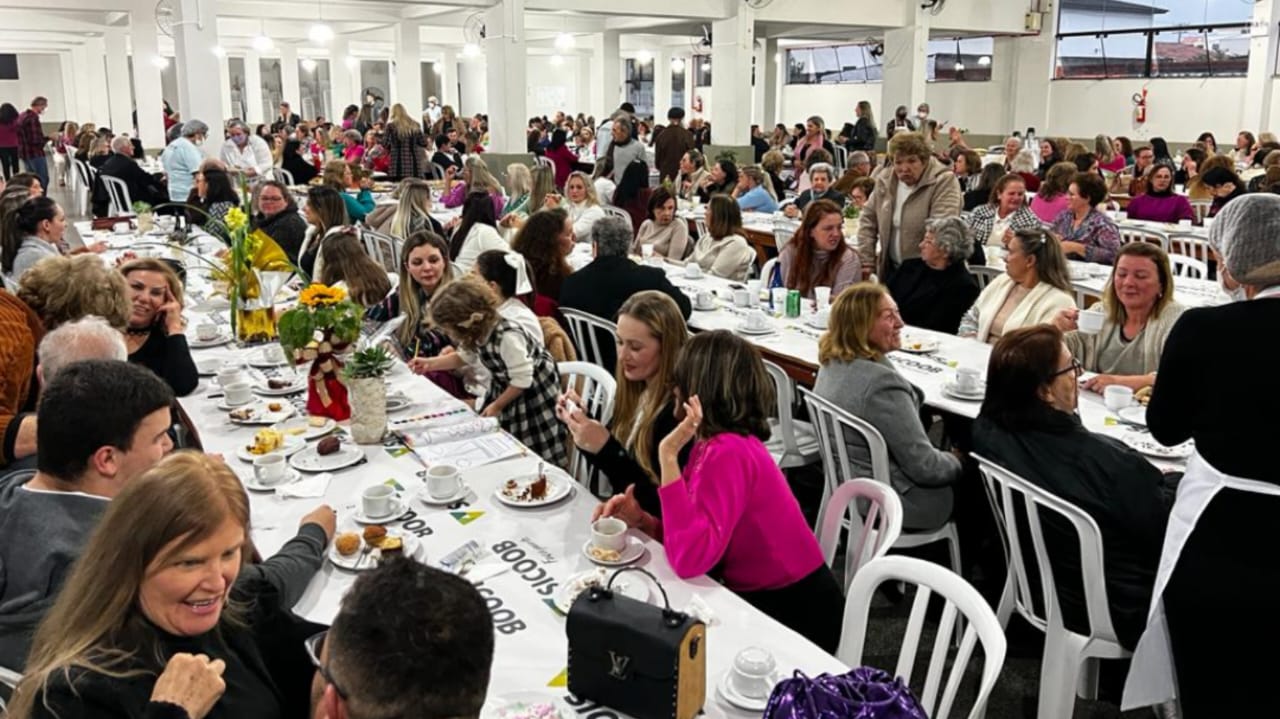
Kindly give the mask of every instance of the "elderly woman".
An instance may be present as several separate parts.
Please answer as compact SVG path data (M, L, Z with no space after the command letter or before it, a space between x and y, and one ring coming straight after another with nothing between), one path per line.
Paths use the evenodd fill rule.
M1174 191L1174 175L1171 165L1160 163L1151 167L1147 174L1146 192L1131 199L1126 211L1130 219L1169 223L1176 223L1182 220L1195 220L1195 214L1187 197Z
M675 185L677 197L684 200L693 200L698 197L698 192L707 173L703 156L698 150L690 150L680 157L679 172L676 178Z
M342 157L343 161L349 164L359 164L363 159L366 149L363 143L363 138L359 130L353 129L348 129L342 133Z
M299 261L299 254L306 235L307 223L298 208L291 194L283 184L274 180L266 180L259 183L254 192L254 207L256 211L252 218L252 229L260 230L273 239L289 257L290 261L296 266Z
M865 207L875 187L875 181L870 177L861 177L854 180L850 183L849 198L848 204L856 208L860 211Z
M756 166L747 166L740 170L738 182L732 193L742 211L773 213L777 208L777 201L773 194L771 184L761 169Z
M690 260L697 263L703 271L723 278L744 282L757 254L743 236L741 212L733 199L725 194L713 195L705 211L705 220L708 231L706 235L697 239Z
M814 393L874 425L888 443L890 482L903 501L903 528L914 530L938 529L952 517L954 484L962 477L962 467L958 456L932 447L919 416L924 394L899 374L887 358L888 353L900 349L903 320L892 297L882 285L861 282L843 291L832 304L829 328L819 341L819 368ZM844 439L857 476L872 476L871 453L861 435L847 433Z
M1099 373L1084 384L1085 388L1100 393L1108 386L1119 384L1135 390L1152 385L1166 338L1185 309L1174 301L1174 281L1167 254L1157 245L1140 242L1125 244L1120 251L1102 301L1106 320L1100 332L1092 334L1075 331L1079 310L1073 308L1060 310L1053 323L1066 334L1065 341L1072 354L1087 371Z
M312 629L289 613L317 567L332 530L332 517L307 516L297 539L302 566L250 565L249 502L239 478L218 459L189 451L170 456L126 485L110 503L52 609L38 628L24 675L7 708L14 719L101 717L182 717L231 716L286 717L309 703L310 662L299 638Z
M864 266L874 267L877 274L884 281L890 280L893 273L904 261L918 256L927 219L960 215L962 197L959 184L954 175L932 155L927 145L918 134L898 131L890 142L888 155L893 160L893 170L876 173L876 190L860 216L858 232L858 245ZM905 193L906 197L899 201L899 196Z
M683 259L689 246L688 223L676 218L676 200L665 187L658 187L653 191L648 204L648 218L640 226L633 245L633 254L642 254L642 247L652 244L654 255L678 262Z
M1037 229L1010 231L1006 236L1005 274L991 281L962 318L958 335L993 344L1005 333L1022 326L1051 322L1061 310L1075 307L1067 265L1058 241L1052 233Z
M1041 325L1013 330L1000 339L990 355L985 400L973 427L973 451L1086 512L1097 524L1102 536L1104 561L1103 572L1111 618L1121 644L1132 651L1145 624L1172 495L1161 472L1145 458L1116 439L1085 430L1077 413L1079 363L1073 358L1058 328ZM1075 532L1057 523L1042 522L1048 553L1055 575L1074 576L1078 587L1080 569ZM1090 626L1080 592L1059 592L1066 628L1086 633Z
M827 200L817 200L807 207L799 228L779 254L778 266L784 287L800 291L802 297L813 299L815 287L828 286L831 296L838 295L843 289L861 280L861 264L856 252L845 242L842 232L843 216L839 206Z
M697 199L704 203L710 202L711 195L720 194L731 194L738 182L738 168L731 160L719 160L711 166L708 172L702 179L697 190Z
M131 309L125 336L130 361L147 367L164 380L178 397L190 394L198 385L198 373L192 358L184 332L188 323L183 316L183 284L170 265L161 260L145 258L128 262L120 267L120 273L125 279Z
M844 195L832 187L834 179L834 168L826 163L816 163L809 169L810 187L799 194L792 204L784 206L784 214L790 218L798 218L809 203L819 199L829 200L842 208L846 200Z
M962 192L967 192L971 187L976 185L983 166L980 156L972 150L967 148L962 148L955 153L952 163L952 170L959 182Z
M898 305L904 322L914 327L921 327L951 334L957 333L964 310L973 304L979 293L978 283L965 265L973 246L971 232L962 217L931 219L926 225L926 232L920 248L920 257L905 261L889 282L888 289Z
M1184 718L1246 716L1268 700L1267 686L1274 682L1274 662L1244 662L1233 668L1233 691L1224 693L1213 672L1221 673L1221 657L1263 651L1280 632L1280 618L1274 611L1274 595L1280 588L1280 579L1272 569L1268 542L1274 542L1275 519L1280 510L1274 449L1278 430L1274 408L1280 400L1280 386L1274 368L1278 334L1263 329L1280 325L1280 196L1254 193L1230 203L1212 225L1208 240L1220 257L1219 280L1240 302L1186 310L1167 339L1146 417L1153 439L1169 447L1194 438L1195 447L1173 508L1155 586L1167 621L1167 637L1152 623L1134 655L1133 671L1149 677L1154 670L1166 672L1169 690L1176 686L1170 669L1176 669L1177 696ZM1172 667L1157 662L1166 647L1172 651ZM1168 698L1163 693L1140 698L1148 703Z
M1068 209L1059 214L1054 220L1052 230L1061 240L1062 251L1070 258L1103 264L1112 264L1121 243L1119 231L1114 221L1095 208L1109 196L1105 184L1101 177L1091 172L1078 172L1073 178L1068 190Z
M1030 202L1029 209L1042 223L1051 224L1057 216L1068 209L1069 201L1069 187L1077 172L1075 164L1067 162L1059 162L1046 170L1040 188Z
M1035 155L1029 150L1023 150L1014 156L1010 163L1011 173L1020 176L1024 181L1027 190L1034 192L1039 189L1040 181L1039 177L1036 173L1038 167Z
M1040 220L1026 207L1025 200L1027 187L1022 175L1010 173L998 180L992 190L989 202L973 211L969 219L975 246L970 261L977 265L987 264L984 247L1002 247L1008 230L1040 228Z

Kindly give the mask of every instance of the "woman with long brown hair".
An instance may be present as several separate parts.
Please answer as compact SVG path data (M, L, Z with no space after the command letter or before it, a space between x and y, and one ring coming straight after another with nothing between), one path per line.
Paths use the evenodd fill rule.
M537 289L534 304L534 313L541 317L554 316L564 279L574 271L566 259L574 246L574 236L573 225L567 212L559 207L533 213L512 241L511 248L525 257L533 271L534 284Z
M354 228L330 237L325 242L321 250L323 257L322 271L318 281L326 285L342 285L352 300L366 308L379 304L386 298L391 289L391 284L384 269L367 254Z
M398 288L396 292L388 295L380 304L370 307L366 314L367 319L377 322L386 322L403 315L404 319L395 334L401 354L407 359L434 356L449 345L447 338L432 325L426 309L431 299L439 289L458 278L459 274L449 260L449 249L445 240L435 233L423 231L411 235L402 246Z
M779 254L779 266L783 283L787 288L798 290L805 298L814 298L814 287L824 286L831 288L831 296L835 297L845 288L861 280L861 261L857 254L844 240L842 210L830 200L820 199L811 203L806 207L800 227Z

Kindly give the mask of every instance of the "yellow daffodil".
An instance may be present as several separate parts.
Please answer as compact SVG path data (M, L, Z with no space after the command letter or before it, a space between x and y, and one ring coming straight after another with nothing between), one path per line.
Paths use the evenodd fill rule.
M299 299L300 303L309 307L318 307L337 304L346 299L346 291L340 287L332 287L317 283L309 286L301 291Z
M227 227L232 233L237 233L248 225L248 218L245 212L239 207L233 207L227 211L225 218L225 223Z

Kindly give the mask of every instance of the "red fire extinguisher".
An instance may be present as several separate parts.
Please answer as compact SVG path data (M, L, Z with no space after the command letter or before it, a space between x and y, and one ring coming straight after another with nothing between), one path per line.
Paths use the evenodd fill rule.
M1140 92L1133 95L1132 99L1135 106L1134 113L1134 119L1136 124L1140 124L1145 123L1146 119L1147 101L1147 96L1148 90L1144 87Z

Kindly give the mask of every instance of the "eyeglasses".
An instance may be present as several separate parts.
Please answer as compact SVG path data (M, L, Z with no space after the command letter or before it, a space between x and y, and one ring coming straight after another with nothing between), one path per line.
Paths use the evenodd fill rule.
M1084 370L1083 366L1074 357L1067 368L1057 371L1051 375L1052 379L1072 371L1077 377L1083 374Z
M261 203L262 202L283 202L284 200L283 196L261 195L259 199Z
M320 659L327 634L327 629L304 640L304 646L312 663L321 676L328 684L333 686L337 695L345 701L349 699L348 695L338 684Z

